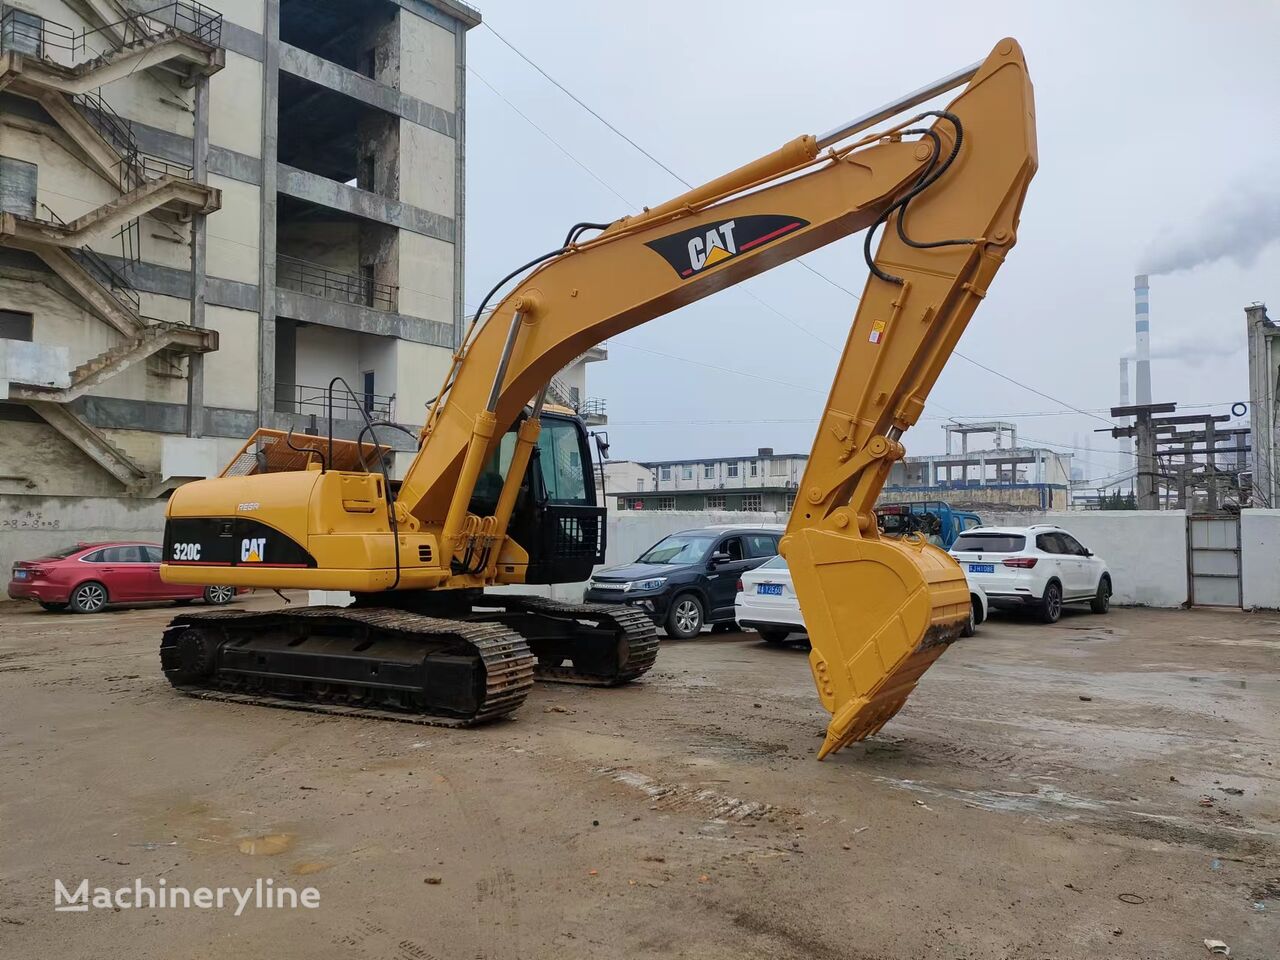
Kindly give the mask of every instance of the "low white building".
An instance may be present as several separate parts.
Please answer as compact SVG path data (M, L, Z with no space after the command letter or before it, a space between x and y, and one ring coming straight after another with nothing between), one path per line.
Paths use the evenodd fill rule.
M616 498L617 509L768 511L790 510L808 458L806 454L775 454L771 448L758 448L756 455L646 462L624 462L606 464L607 494Z

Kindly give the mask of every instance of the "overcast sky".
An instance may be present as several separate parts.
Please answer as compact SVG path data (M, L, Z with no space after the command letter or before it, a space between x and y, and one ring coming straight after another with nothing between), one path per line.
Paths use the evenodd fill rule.
M1280 86L1280 5L1263 2L914 3L907 7L843 2L648 2L480 0L485 22L690 183L704 182L805 132L816 134L979 58L1003 35L1015 36L1024 47L1036 93L1040 165L1024 208L1018 243L963 337L961 351L1068 404L1092 411L1118 403L1118 357L1133 347L1133 275L1144 262L1178 263L1227 250L1227 257L1151 280L1152 351L1183 356L1153 361L1153 399L1189 404L1248 400L1243 305L1262 299L1280 316L1280 242L1280 164L1280 130L1274 122ZM807 454L836 362L834 350L779 317L739 288L719 294L610 340L608 361L590 366L588 394L607 399L613 458L648 459L746 454L761 446ZM467 301L472 304L509 269L561 242L567 226L578 220L608 220L675 196L685 188L559 91L482 26L470 32L467 122ZM946 416L1014 419L1022 436L1073 446L1090 478L1116 470L1115 441L1092 431L1101 424L953 357L931 395L925 419L904 437L909 454L941 451ZM842 344L856 308L850 297L792 263L743 285L828 343ZM857 292L866 281L859 236L808 255L805 262ZM655 356L647 350L690 358L734 373ZM521 118L513 105L563 146L563 152Z

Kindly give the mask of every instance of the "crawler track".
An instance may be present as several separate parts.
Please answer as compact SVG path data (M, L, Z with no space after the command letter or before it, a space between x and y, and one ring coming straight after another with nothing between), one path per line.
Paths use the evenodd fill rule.
M388 718L450 726L469 726L507 715L519 708L532 686L535 658L520 635L498 623L436 618L395 609L312 607L289 611L220 611L185 614L172 620L161 641L161 662L166 676L177 689L194 696L340 714Z
M478 611L471 616L484 622L502 623L522 636L537 659L536 674L539 680L597 686L617 686L633 681L648 671L655 663L660 641L653 621L640 609L623 605L564 602L536 596L485 594L482 606L496 608L502 612Z

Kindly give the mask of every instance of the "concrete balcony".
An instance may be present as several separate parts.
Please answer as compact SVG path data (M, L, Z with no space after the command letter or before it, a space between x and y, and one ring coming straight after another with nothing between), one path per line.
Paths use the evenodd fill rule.
M398 286L375 281L371 275L359 275L340 272L321 264L288 256L277 255L276 283L279 287L321 299L395 313L398 308Z

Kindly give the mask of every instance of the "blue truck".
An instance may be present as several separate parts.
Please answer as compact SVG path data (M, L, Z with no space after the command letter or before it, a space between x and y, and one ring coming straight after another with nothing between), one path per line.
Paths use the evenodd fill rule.
M879 504L875 509L881 529L886 535L901 535L909 533L917 533L948 550L962 532L982 525L981 519L976 513L959 511L942 501L922 501L918 502L896 502Z

